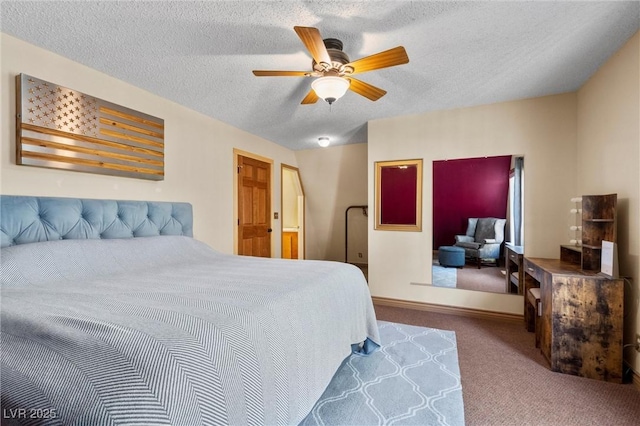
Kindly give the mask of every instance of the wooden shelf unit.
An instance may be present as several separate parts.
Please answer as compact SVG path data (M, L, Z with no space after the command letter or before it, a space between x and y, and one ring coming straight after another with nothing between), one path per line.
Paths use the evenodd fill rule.
M536 332L536 342L553 371L619 383L622 379L624 281L601 274L601 263L602 241L617 242L616 220L617 194L582 196L581 233L582 245L560 245L560 259L524 258L525 277L523 282L525 323L527 330ZM530 292L532 288L539 288L539 298L537 290Z
M560 259L565 262L575 264L581 267L582 257L582 249L580 246L570 245L560 245Z
M617 242L617 227L616 222L617 210L617 194L609 194L607 195L586 195L582 196L582 228L581 237L582 243L581 247L577 246L561 246L561 254L560 259L566 262L578 263L583 270L592 271L599 271L601 267L601 262L602 240L606 241Z

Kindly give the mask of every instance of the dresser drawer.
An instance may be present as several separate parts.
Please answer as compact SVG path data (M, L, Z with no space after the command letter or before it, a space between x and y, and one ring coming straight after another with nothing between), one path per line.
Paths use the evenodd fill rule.
M530 275L532 277L537 281L539 282L542 280L543 274L543 270L535 264L531 262L526 258L524 260L524 269L525 273Z
M516 263L518 263L518 257L519 255L513 251L509 249L507 249L507 259L512 261Z

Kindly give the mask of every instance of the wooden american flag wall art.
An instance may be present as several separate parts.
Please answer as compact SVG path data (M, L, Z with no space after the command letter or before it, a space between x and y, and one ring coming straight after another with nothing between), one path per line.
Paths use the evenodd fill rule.
M153 180L164 180L164 120L145 114L24 74L16 75L17 123L16 164Z

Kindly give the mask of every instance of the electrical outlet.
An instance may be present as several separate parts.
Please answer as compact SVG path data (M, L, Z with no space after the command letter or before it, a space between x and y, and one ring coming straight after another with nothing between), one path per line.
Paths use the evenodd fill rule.
M359 258L362 258L363 256L363 254L359 252L358 255Z
M636 351L640 352L640 333L639 333L637 334L636 335L636 342L635 347Z

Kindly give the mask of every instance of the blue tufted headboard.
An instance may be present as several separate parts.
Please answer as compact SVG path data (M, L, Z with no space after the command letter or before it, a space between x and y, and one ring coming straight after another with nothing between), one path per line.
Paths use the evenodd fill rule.
M193 236L193 226L192 205L188 203L103 200L67 198L0 195L0 227L1 247L30 243L66 239L105 239L143 237L163 235L178 235Z

